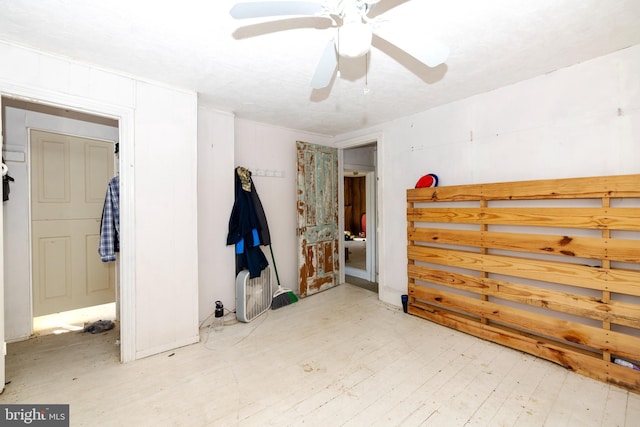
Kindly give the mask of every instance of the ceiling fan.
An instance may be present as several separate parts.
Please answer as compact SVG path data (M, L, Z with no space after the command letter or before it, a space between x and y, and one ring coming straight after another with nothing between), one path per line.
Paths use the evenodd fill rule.
M240 1L233 6L229 12L234 19L245 19L284 16L318 17L330 19L330 26L337 29L335 36L327 43L311 81L311 88L321 89L329 85L338 66L338 57L355 58L366 55L370 50L374 34L429 67L435 67L445 62L449 54L449 48L436 41L423 42L416 45L415 41L402 48L393 42L394 34L384 30L384 25L379 16L388 10L384 10L378 15L372 13L379 3L385 3L385 0L326 0L322 1ZM389 9L410 0L404 0L392 5Z

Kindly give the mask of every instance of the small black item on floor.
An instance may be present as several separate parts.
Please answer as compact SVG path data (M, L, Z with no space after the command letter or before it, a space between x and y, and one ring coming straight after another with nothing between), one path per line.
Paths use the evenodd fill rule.
M84 326L83 332L89 332L95 334L105 332L114 328L115 326L114 322L109 320L99 320L90 324Z
M402 296L401 294L401 299L404 313L407 313L408 311L408 296L407 294L403 294Z

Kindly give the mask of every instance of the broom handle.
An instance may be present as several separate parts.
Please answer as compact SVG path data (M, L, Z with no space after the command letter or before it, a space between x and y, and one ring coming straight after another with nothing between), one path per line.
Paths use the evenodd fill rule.
M271 243L269 243L269 246L273 263L279 289L281 286L276 263L275 258L272 247Z

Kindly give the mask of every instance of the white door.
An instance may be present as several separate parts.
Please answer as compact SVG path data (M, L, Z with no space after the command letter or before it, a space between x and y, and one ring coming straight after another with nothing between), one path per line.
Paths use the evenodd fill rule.
M100 223L108 181L113 175L114 166L113 143L55 133L32 130L30 135L31 159L32 273L33 305L33 315L38 316L113 302L115 298L115 268L113 263L102 263L98 254Z

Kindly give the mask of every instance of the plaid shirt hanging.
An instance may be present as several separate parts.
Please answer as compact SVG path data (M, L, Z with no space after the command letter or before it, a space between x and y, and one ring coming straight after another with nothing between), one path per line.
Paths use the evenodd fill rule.
M110 180L108 186L102 215L100 235L100 243L98 252L101 257L102 262L111 262L116 261L116 252L119 252L119 175Z

